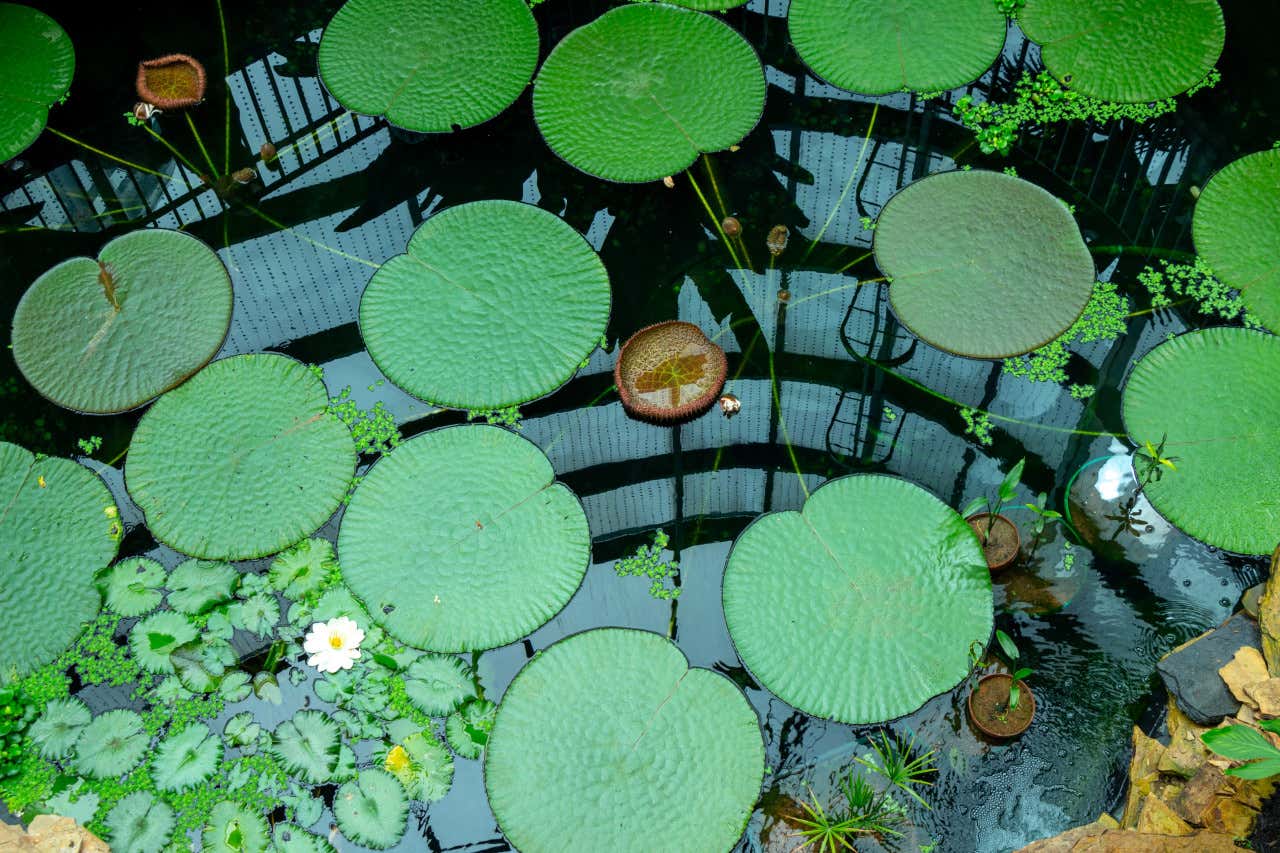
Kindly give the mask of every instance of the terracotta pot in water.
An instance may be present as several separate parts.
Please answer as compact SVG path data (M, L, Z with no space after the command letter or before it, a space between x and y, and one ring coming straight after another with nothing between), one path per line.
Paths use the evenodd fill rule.
M1012 711L1005 713L1008 703L1011 677L1007 672L985 675L968 695L967 704L969 716L974 725L989 737L997 739L1008 739L1021 734L1030 726L1035 714L1035 697L1023 681L1018 682L1020 697L1018 707Z
M1020 536L1016 525L1004 515L996 515L989 535L984 538L991 513L978 513L965 520L978 536L989 570L994 572L1006 568L1016 560L1020 551Z

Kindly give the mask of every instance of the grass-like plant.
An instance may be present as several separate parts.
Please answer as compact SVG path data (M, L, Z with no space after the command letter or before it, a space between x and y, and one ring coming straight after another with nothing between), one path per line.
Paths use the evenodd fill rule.
M863 767L884 779L887 784L882 790L871 784L860 771L852 768L842 781L839 789L844 801L842 806L828 810L809 787L809 799L799 802L804 814L790 819L800 827L799 833L805 840L797 850L811 849L817 853L837 853L842 850L855 851L853 844L859 837L873 836L881 839L901 836L909 818L906 808L892 795L895 789L905 792L927 810L931 808L917 791L916 787L932 785L926 778L936 772L935 749L918 755L914 737L905 742L882 731L879 740L871 739L872 755L855 759Z

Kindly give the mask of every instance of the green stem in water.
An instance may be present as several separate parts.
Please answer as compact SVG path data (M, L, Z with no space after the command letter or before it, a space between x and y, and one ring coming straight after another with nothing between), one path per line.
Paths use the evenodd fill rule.
M735 266L740 270L743 266L737 255L732 243L723 230L721 220L717 218L712 210L691 171L686 171L689 180L705 210L712 222L722 242L728 251Z
M723 200L715 178L711 162L707 155L703 153L702 158L715 198L720 209L721 222L728 215L727 206ZM737 242L745 260L747 268L754 271L754 265L752 261L744 239L740 232L737 238Z
M842 273L871 256L872 256L873 252L868 251L842 267L836 273Z
M874 106L855 165L836 202L819 232L810 243L800 261L799 266L805 262L815 247L822 239L837 214L861 169L864 156L873 131L879 107L878 101Z
M188 167L193 172L198 174L201 170L193 164L177 149L162 136L154 131L146 122L141 125L143 129L172 153L177 160Z
M189 112L184 112L184 116L194 138L210 170L215 178L220 178L221 174L218 170L205 146L199 133Z
M375 269L380 268L380 264L350 254L315 240L276 220L254 206L246 202L241 202L240 205L267 223L300 239L316 247L330 252L352 261L357 262Z
M108 153L89 144L60 131L50 126L46 129L51 133L86 150L144 173L149 174L165 181L171 181L171 177L144 166Z
M228 43L224 12L221 0L215 0L218 16L223 56L224 78L224 86L226 90L224 117L224 162L223 173L229 173L231 108L231 96L230 87L226 85L226 81L230 76Z
M769 359L770 375L773 400L778 413L779 425L782 431L782 437L801 488L807 500L810 494L805 482L790 440L785 420L780 403L779 387L775 370L773 353L769 352Z

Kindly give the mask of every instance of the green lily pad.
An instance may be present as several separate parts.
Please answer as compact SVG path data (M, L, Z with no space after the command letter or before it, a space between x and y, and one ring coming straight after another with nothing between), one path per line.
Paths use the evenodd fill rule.
M75 68L75 54L71 40L55 21L41 12L24 5L0 3L0 54L6 58L0 69L0 163L9 160L32 144L46 125L49 107L63 98L69 91Z
M1125 385L1122 402L1124 422L1131 441L1143 452L1148 441L1156 448L1164 441L1163 455L1171 459L1176 470L1157 465L1161 475L1147 484L1144 494L1158 512L1183 531L1211 545L1242 554L1270 554L1280 540L1280 436L1274 426L1280 419L1280 339L1267 333L1239 328L1214 328L1184 334L1156 347L1135 365Z
M1210 179L1196 202L1193 219L1193 236L1197 251L1222 282L1239 291L1247 309L1272 331L1280 332L1280 149L1271 149L1245 156L1225 166Z
M1103 4L1092 0L1028 0L1018 12L1018 23L1028 37L1042 46L1041 57L1047 69L1066 86L1089 97L1118 102L1146 102L1171 97L1192 88L1210 73L1222 52L1225 39L1224 17L1217 0L1112 0Z
M176 566L168 580L168 603L174 610L193 615L197 615L231 598L233 588L239 576L232 566L224 562L189 559Z
M389 635L414 648L440 652L457 652L495 648L527 635L555 615L575 593L590 559L590 535L585 514L574 492L556 481L551 464L534 444L498 426L470 425L437 429L412 438L374 464L358 486L343 517L338 546L345 582Z
M558 217L533 206L510 201L492 200L459 205L432 216L411 236L405 253L388 260L373 276L362 297L359 310L360 328L371 357L392 382L412 395L440 406L467 409L496 409L525 402L550 393L569 379L598 344L610 317L609 277L595 252L579 233Z
M411 799L428 802L437 800L445 796L452 786L454 771L453 759L447 748L428 732L417 731L403 738L400 743L390 748L383 759L383 767L399 781Z
M327 840L306 831L297 825L286 823L275 824L273 831L274 845L272 849L276 853L333 853L334 849Z
M162 565L154 560L143 557L133 557L121 561L100 573L99 584L107 607L121 616L130 617L140 616L156 608L163 598L160 588L164 583L166 574Z
M176 650L197 638L199 631L186 615L171 611L160 611L136 623L129 632L129 642L134 659L148 672L159 674L171 674L176 671L172 656Z
M0 626L0 682L23 675L55 658L76 639L84 623L94 619L102 602L93 582L95 574L110 563L117 551L119 524L116 505L104 483L84 466L63 458L37 458L18 445L0 442L0 559L5 581L0 586L0 605L7 615Z
M151 740L144 730L142 719L136 712L123 709L107 711L95 718L81 730L76 747L76 769L87 777L98 779L124 776L143 759Z
M328 540L312 538L303 541L275 558L270 567L269 577L270 585L289 599L296 600L320 588L330 578L337 566L332 544Z
M376 769L361 770L356 779L343 784L336 793L333 804L333 811L340 830L347 838L359 845L374 849L385 849L394 845L403 835L406 827L408 808L408 799L399 781L389 773Z
M27 734L37 746L41 757L48 759L63 757L74 747L82 730L91 720L91 713L82 701L73 697L65 697L52 700L48 703L42 715L33 722Z
M904 90L939 91L960 87L980 77L998 58L1005 40L1007 20L990 0L896 0L888 4L871 0L793 0L788 11L788 27L798 55L817 76L840 88L871 95L881 95Z
M114 849L134 853L160 853L168 842L176 822L173 808L146 790L127 794L111 809L106 818L108 838Z
M664 4L630 4L609 11L563 38L545 61L535 81L533 99L535 119L550 148L570 164L593 176L620 182L654 181L687 169L702 153L723 150L737 143L753 129L762 115L766 85L762 66L752 46L725 23L709 15Z
M13 318L13 356L24 377L43 395L62 407L89 413L113 413L133 409L187 380L216 354L229 329L233 300L231 278L215 253L201 241L183 232L160 229L141 229L111 240L102 249L97 260L79 256L62 262L38 277L19 302Z
M337 767L341 741L338 725L327 714L313 710L299 710L292 719L280 724L275 730L272 750L289 772L306 782L316 784L328 781Z
M209 779L217 769L223 753L222 740L211 733L207 726L202 723L192 723L175 734L171 734L157 745L151 767L151 772L158 788L164 791L181 791L195 786Z
M441 716L448 715L475 692L471 669L460 659L451 655L424 655L411 664L404 673L405 692L410 701L427 716Z
M974 640L986 645L992 626L991 577L976 537L961 516L925 490L906 481L884 475L853 475L830 480L812 493L801 511L773 512L757 518L737 539L728 558L723 581L723 605L728 630L741 658L760 683L784 701L809 714L855 724L886 721L914 711L928 699L955 686L970 670L969 651Z
M126 483L132 497L145 513L148 528L161 541L186 554L205 559L249 559L275 553L315 531L334 511L347 491L357 459L349 429L327 409L328 397L323 382L309 369L293 359L273 354L248 354L219 360L159 400L144 414L135 431L126 468Z
M446 722L446 736L450 746L461 758L477 759L486 747L498 706L485 699L475 698L468 701L449 716Z
M524 0L479 0L460 8L454 0L420 0L407 4L394 0L349 0L335 15L324 32L318 52L319 76L335 99L352 112L384 116L394 125L420 132L447 132L456 127L470 127L494 117L515 101L529 83L538 62L539 41L536 23Z
M571 636L542 651L517 674L500 703L485 755L485 782L489 801L499 826L513 847L525 852L588 850L646 853L657 850L729 850L742 834L759 794L764 770L764 749L756 714L734 683L710 670L691 668L677 646L655 634L631 629L598 629ZM590 796L583 796L583 780L589 780Z
M1032 183L1000 173L974 170L940 173L908 185L889 200L881 211L874 234L874 250L878 266L892 281L889 291L892 307L904 326L933 346L969 358L1002 358L1029 352L1054 340L1080 316L1094 288L1095 272L1092 258L1065 203Z
M721 11L745 5L750 0L662 0L673 5L706 12Z
M267 823L261 814L231 801L224 800L215 805L209 815L201 835L202 849L206 853L246 853L250 851L263 851L269 848L271 836Z

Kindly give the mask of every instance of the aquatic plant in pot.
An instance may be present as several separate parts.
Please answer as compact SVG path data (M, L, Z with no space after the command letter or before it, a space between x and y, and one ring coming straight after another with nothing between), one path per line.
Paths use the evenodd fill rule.
M985 495L974 498L960 513L977 535L990 571L995 571L1005 568L1015 561L1020 551L1021 541L1017 526L1001 512L1005 505L1014 499L1026 459L1019 460L1009 471L999 486L994 499Z
M1009 671L988 674L982 677L970 692L967 701L968 714L975 726L990 738L1006 739L1018 736L1029 727L1034 717L1036 704L1034 696L1023 680L1033 672L1029 667L1018 667L1020 653L1013 641L1004 631L997 629L995 635L1001 650L1004 654Z

